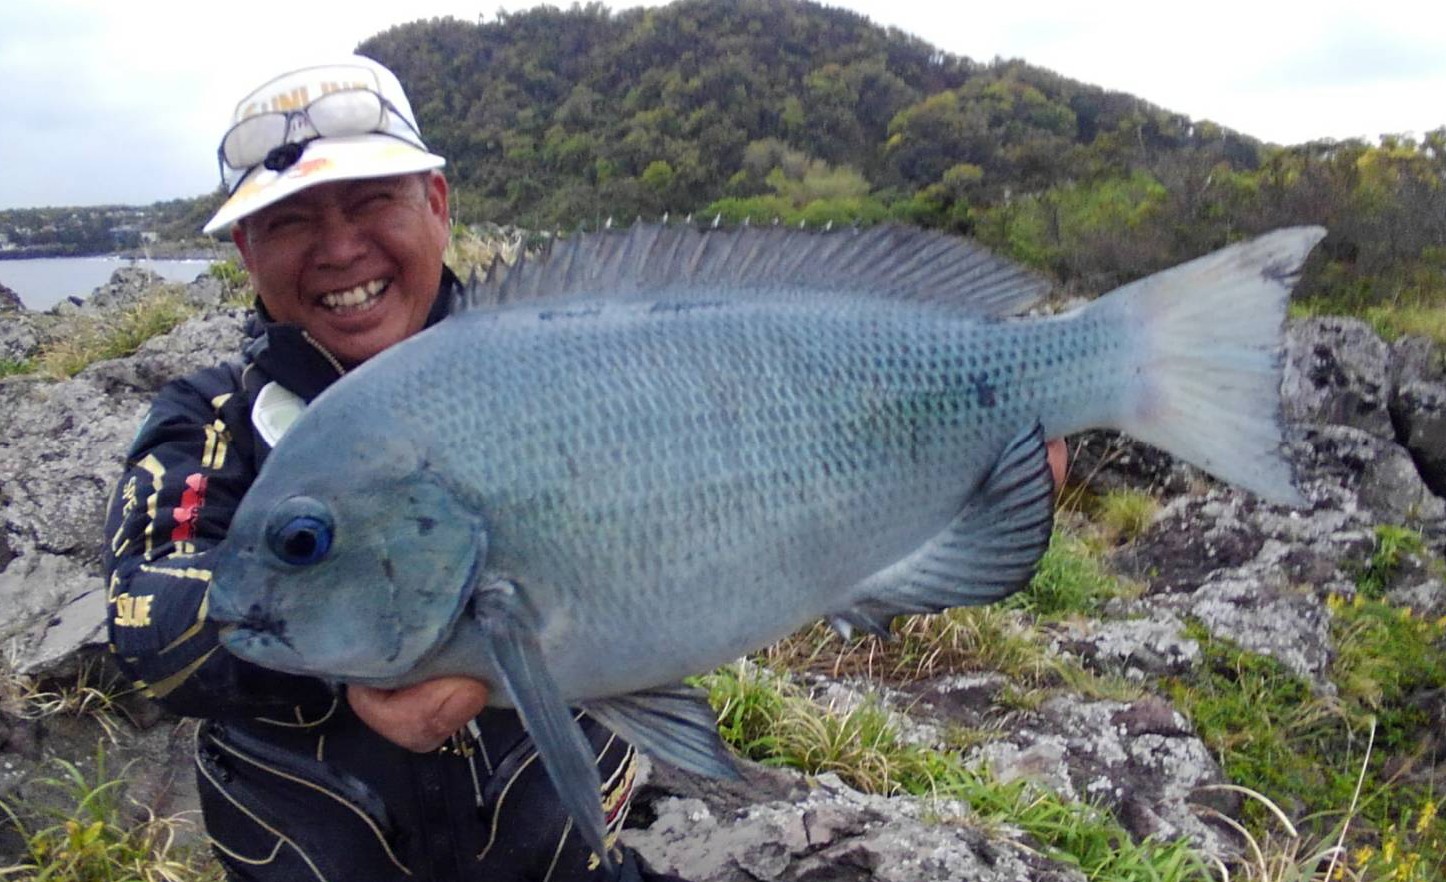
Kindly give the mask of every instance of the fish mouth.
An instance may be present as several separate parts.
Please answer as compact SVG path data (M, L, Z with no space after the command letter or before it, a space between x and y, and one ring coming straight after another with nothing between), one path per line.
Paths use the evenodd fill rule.
M208 618L220 625L219 639L226 648L234 654L268 667L277 667L272 660L279 650L283 650L282 654L301 657L290 637L285 619L275 615L260 603L253 603L244 612L222 609L215 610Z
M223 624L219 631L219 641L226 650L237 657L266 668L292 674L316 676L317 672L300 663L304 657L284 633L274 630L263 630L237 623Z

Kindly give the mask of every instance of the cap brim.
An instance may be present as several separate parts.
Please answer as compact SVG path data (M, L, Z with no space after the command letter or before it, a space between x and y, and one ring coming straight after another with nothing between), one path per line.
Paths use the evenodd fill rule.
M335 181L393 176L436 169L444 166L445 160L395 137L374 134L340 138L322 138L310 142L299 160L289 168L279 172L258 168L250 174L203 228L205 234L226 228L243 218L309 187Z

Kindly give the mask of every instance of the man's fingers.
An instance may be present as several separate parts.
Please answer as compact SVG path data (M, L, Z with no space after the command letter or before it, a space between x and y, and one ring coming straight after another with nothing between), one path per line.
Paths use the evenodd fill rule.
M363 722L387 739L409 750L424 752L436 749L485 708L488 695L487 685L479 680L462 677L443 677L393 691L358 685L349 686L347 692L349 704Z
M1047 452L1048 462L1053 474L1055 484L1057 489L1064 487L1067 469L1067 448L1064 439L1055 439L1047 442Z

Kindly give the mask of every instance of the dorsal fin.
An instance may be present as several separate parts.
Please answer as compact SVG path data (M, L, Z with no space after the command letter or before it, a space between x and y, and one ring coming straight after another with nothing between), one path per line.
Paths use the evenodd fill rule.
M941 304L976 315L997 317L1017 314L1040 300L1049 283L1037 274L994 255L970 241L936 232L893 225L825 232L777 226L752 226L702 231L690 225L638 224L626 231L601 231L552 240L540 255L522 258L510 268L498 260L482 281L473 280L463 297L462 309L481 309L520 301L569 299L584 296L606 296L612 299L644 299L665 292L671 298L686 298L695 286L702 297L717 298L720 286L773 295L788 291L900 298Z

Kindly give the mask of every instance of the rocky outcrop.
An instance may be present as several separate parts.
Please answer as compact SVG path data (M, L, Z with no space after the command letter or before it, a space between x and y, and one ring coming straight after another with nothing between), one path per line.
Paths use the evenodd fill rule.
M153 271L140 266L126 266L115 269L107 283L95 289L91 295L84 300L82 310L89 313L103 313L133 306L153 290L165 283L164 278Z
M1114 556L1115 567L1140 582L1139 594L1112 602L1097 616L1053 628L1050 651L1093 672L1137 684L1140 698L1107 701L1064 692L1028 709L1008 701L1011 684L1001 675L942 676L893 691L835 677L803 684L820 699L841 707L864 700L881 702L910 742L958 750L966 765L1106 807L1135 838L1187 836L1202 850L1229 860L1243 845L1215 813L1237 817L1241 806L1218 786L1227 780L1189 720L1161 697L1160 678L1189 676L1202 665L1201 643L1186 634L1186 623L1278 660L1324 695L1332 690L1328 596L1354 592L1354 573L1373 548L1374 528L1386 522L1419 527L1437 555L1446 549L1446 507L1435 475L1443 437L1440 353L1424 342L1383 343L1359 322L1320 319L1296 324L1290 332L1286 409L1296 423L1290 442L1307 508L1290 511L1222 486L1159 452L1100 433L1078 443L1073 472L1096 487L1145 486L1165 502L1148 529ZM165 380L234 355L242 334L243 315L213 308L124 359L95 364L66 382L18 375L0 384L0 616L12 664L35 675L72 670L88 651L102 656L104 589L99 570L101 518L125 450L151 397ZM661 767L640 791L626 837L656 867L702 882L837 880L1076 880L1078 871L1049 859L1018 831L981 827L967 805L859 794L830 775L813 778L746 765L742 783L701 782ZM146 731L122 739L137 750L133 777L158 807L188 806L183 724L139 704L133 714ZM84 742L81 736L61 738L53 723L0 719L0 749L12 767L0 776L0 790L23 785L39 758ZM1446 587L1430 567L1403 566L1389 587L1390 596L1417 609L1446 611ZM951 748L942 733L962 728L994 731L997 737L966 748ZM105 300L124 305L142 281L115 278ZM0 358L7 332L18 316L0 317ZM1437 715L1446 704L1439 696L1422 696Z
M1427 486L1438 496L1446 496L1446 383L1418 380L1400 385L1392 404L1391 413L1398 437L1410 455Z
M1026 844L986 834L970 821L970 807L961 803L863 795L845 785L833 774L823 774L804 785L800 777L786 798L769 799L764 791L755 792L747 805L729 807L699 794L707 788L677 775L665 786L654 785L640 795L649 816L646 825L623 832L623 841L637 849L654 869L680 874L695 882L1033 882L1083 882L1085 876L1074 869L1044 858Z
M24 309L23 303L17 292L0 282L0 313L13 312L20 311Z

